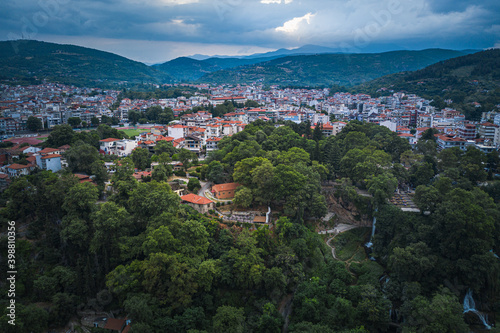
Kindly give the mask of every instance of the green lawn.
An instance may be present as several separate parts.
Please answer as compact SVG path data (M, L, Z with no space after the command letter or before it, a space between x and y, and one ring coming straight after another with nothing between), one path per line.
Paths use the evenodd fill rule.
M149 131L146 129L128 129L122 130L118 129L119 131L123 131L125 133L130 137L139 135L141 133Z
M370 228L357 228L345 232L336 236L332 242L336 249L336 254L339 259L343 261L349 260L351 258L358 260L364 260L365 256L363 245L367 238L370 231Z

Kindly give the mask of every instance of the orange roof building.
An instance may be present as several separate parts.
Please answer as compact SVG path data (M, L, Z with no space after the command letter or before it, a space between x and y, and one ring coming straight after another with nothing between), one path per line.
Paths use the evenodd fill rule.
M204 213L208 213L208 211L215 208L215 204L213 201L201 196L195 194L191 194L193 193L182 196L181 195L181 200L186 204L192 207L199 212L203 214Z
M230 199L234 198L236 189L241 185L237 183L226 183L224 184L220 184L212 186L212 192L217 199Z

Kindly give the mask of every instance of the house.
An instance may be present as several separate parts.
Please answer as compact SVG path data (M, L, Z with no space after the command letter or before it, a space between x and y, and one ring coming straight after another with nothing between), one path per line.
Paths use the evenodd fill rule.
M230 199L234 198L236 189L241 185L237 183L226 183L224 184L220 184L212 186L211 192L212 192L216 199Z
M215 207L215 203L212 201L204 197L193 194L186 194L188 195L181 196L181 198L182 202L192 207L200 213L208 213L209 210L213 210Z
M185 144L184 148L185 148L193 152L198 153L202 150L203 144L202 139L197 136L193 135L189 135L185 137Z
M0 189L6 188L10 183L10 180L8 175L4 173L0 173Z
M106 323L104 327L104 329L117 332L120 333L126 333L130 331L130 326L131 328L130 322L132 321L125 319L107 318Z
M44 170L49 170L53 172L56 172L62 169L61 160L61 155L59 154L37 154L35 155L36 159L36 165L40 168Z
M177 124L178 125L168 126L168 136L174 138L174 140L184 137L189 127L181 125Z
M152 173L151 171L138 171L133 174L133 176L136 180L140 181L144 178L149 177L151 177Z
M78 178L79 182L79 183L92 182L94 181L90 178L90 176L82 174L74 174L74 176Z
M98 141L100 142L100 151L102 154L109 155L110 153L111 148L115 145L115 142L120 141L120 139L112 138L109 138Z
M438 135L437 138L438 150L440 151L444 149L455 147L459 147L461 150L465 151L469 145L473 145L474 143L475 142L468 140L470 141L455 136L449 135Z
M61 154L61 153L60 149L50 148L45 148L42 150L38 151L38 153L42 155L55 154Z
M210 138L207 140L206 149L207 152L217 150L218 148L218 144L221 139L222 138L214 137L212 138Z
M29 165L15 164L15 163L10 165L6 167L9 177L17 177L23 175L28 175L31 170L33 170L33 166Z

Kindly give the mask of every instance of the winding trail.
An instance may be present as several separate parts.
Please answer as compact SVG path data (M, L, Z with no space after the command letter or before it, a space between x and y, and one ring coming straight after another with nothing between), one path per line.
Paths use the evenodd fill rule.
M337 235L346 231L356 228L360 227L358 226L346 224L339 224L333 229L319 232L319 234L333 234L333 236L326 241L327 246L331 248L332 250L332 255L335 260L338 260L335 253L335 247L329 243L337 236Z

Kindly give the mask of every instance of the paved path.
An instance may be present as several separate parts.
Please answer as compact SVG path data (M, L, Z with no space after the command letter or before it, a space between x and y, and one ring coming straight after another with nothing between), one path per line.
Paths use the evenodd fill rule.
M212 183L210 182L205 182L207 183L200 182L200 183L202 186L198 193L199 196L201 196L205 197L205 191L206 191L211 187Z
M345 224L340 223L333 229L322 231L318 232L318 234L336 234L344 232L358 227L360 226Z

